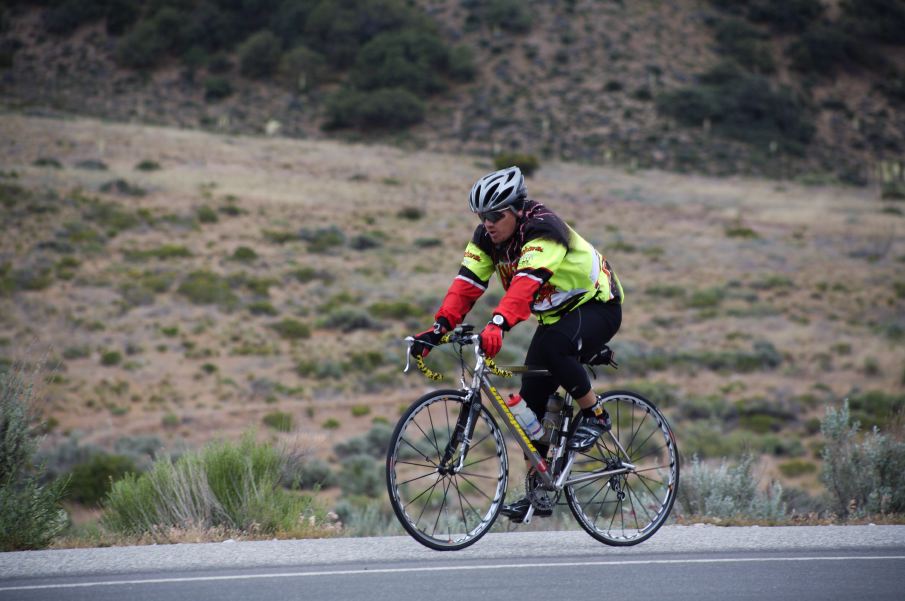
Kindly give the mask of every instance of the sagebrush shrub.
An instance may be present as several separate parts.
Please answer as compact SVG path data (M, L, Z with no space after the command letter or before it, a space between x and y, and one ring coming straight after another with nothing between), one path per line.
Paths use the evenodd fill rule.
M849 405L847 400L840 409L827 407L821 430L826 442L822 453L823 463L821 478L833 501L833 509L839 516L860 516L878 513L905 513L905 442L897 441L883 434L876 428L862 436L859 435L860 423L850 419Z
M381 458L385 456L389 445L392 434L392 427L387 424L379 423L374 425L368 433L362 436L351 438L334 446L334 451L338 457L343 458L352 457L356 455L368 455L374 458Z
M778 482L774 482L767 491L758 490L758 482L752 473L754 458L750 455L744 455L736 465L730 466L724 459L717 468L702 463L697 456L693 457L690 468L684 472L678 498L683 513L692 516L723 518L753 518L774 521L781 521L785 519L785 507L781 500L782 488Z
M44 469L42 465L36 465L37 433L32 427L31 405L33 397L33 383L37 378L37 374L27 374L24 370L14 368L7 371L0 371L0 551L6 551L44 548L64 529L68 520L66 514L60 507L60 501L65 490L65 481L61 480L46 486L40 482Z
M270 445L257 443L249 433L238 443L218 442L207 445L203 450L184 453L176 462L166 458L158 460L148 472L140 475L131 474L115 483L107 497L102 523L115 532L131 534L155 534L170 528L211 528L224 527L231 530L269 533L298 530L301 517L313 511L313 502L309 497L299 496L280 487L286 457Z
M373 498L385 493L385 478L381 463L368 454L357 454L344 459L342 468L339 476L343 493L347 495L363 495Z

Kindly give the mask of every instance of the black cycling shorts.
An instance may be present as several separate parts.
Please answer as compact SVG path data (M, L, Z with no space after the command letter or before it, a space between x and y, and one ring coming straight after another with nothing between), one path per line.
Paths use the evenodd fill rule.
M547 368L553 376L539 376L527 374L523 376L520 394L539 418L544 415L547 399L560 385L575 398L585 395L591 388L590 380L586 370L581 363L581 357L589 357L600 350L616 333L621 325L622 313L620 304L614 301L606 302L594 300L573 309L553 325L539 325L531 341L525 360L527 366Z

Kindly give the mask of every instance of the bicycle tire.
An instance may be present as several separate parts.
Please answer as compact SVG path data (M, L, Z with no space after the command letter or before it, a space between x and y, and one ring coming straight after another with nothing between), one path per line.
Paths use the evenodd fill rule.
M666 419L653 403L635 392L616 390L600 395L613 423L611 431L604 433L592 448L577 455L570 478L604 469L612 469L625 459L636 467L625 474L586 481L565 487L566 498L571 511L582 528L598 541L615 546L629 546L641 543L651 537L666 521L675 502L679 483L679 457L675 437ZM625 456L613 440L618 440L629 457Z
M395 427L387 453L386 466L387 489L393 510L403 528L419 543L436 550L459 550L476 542L491 528L503 504L508 478L508 457L502 432L486 406L482 406L478 415L470 449L459 472L440 474L439 463L467 397L461 390L440 390L423 395L409 407Z

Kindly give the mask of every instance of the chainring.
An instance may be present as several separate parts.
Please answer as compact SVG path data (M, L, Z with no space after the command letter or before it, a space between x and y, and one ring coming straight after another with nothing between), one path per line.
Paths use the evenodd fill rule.
M560 493L544 489L543 481L539 478L534 470L530 470L525 481L525 488L527 497L536 510L553 510L558 499Z

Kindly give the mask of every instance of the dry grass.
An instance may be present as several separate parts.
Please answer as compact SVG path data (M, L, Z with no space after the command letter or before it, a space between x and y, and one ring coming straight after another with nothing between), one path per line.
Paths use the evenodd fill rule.
M152 217L109 238L99 252L75 254L81 262L71 279L53 278L47 287L0 297L0 355L13 358L21 353L18 341L35 339L61 356L66 348L87 347L90 355L66 360L61 380L51 386L48 413L60 423L46 444L75 429L87 432L86 441L106 445L124 434L156 433L173 445L183 440L195 446L214 436L234 437L272 411L292 413L297 425L293 433L268 435L328 455L334 443L368 430L374 417L396 422L400 407L430 385L414 376L401 377L403 336L429 325L422 319L377 318L379 330L323 326L324 317L341 308L365 313L374 302L405 301L431 313L454 274L474 223L464 201L472 181L493 167L479 158L323 141L225 137L182 130L103 123L85 119L53 120L7 114L0 117L0 172L19 174L12 182L31 191L54 190L56 212L5 212L0 260L18 268L42 257L59 260L58 252L37 247L82 213L69 200L76 191ZM757 396L776 404L813 394L817 403L797 406L799 420L821 414L823 402L837 401L854 389L902 393L905 345L883 334L893 323L902 326L905 302L895 291L905 255L901 217L884 213L874 190L816 187L738 178L719 179L548 162L528 184L533 197L552 206L608 255L628 293L620 342L633 347L672 351L750 351L753 341L770 341L784 359L776 370L728 373L689 364L643 374L628 360L618 372L606 372L607 385L643 379L675 385L683 397L717 395L730 404ZM198 270L245 279L231 288L239 300L234 308L192 304L176 290L185 275ZM120 287L147 272L175 272L175 283L143 304L124 305ZM274 243L264 231L312 232L339 227L347 242L312 252L310 238ZM165 245L185 246L191 256L129 263L126 250L159 248ZM272 331L273 322L293 318L311 327L311 338L284 341ZM99 193L104 182L120 178L147 191L142 198ZM533 327L524 323L506 339L511 360L518 360ZM710 307L692 307L687 301L695 290L722 289L725 298ZM265 296L279 315L253 315L244 306ZM684 300L648 293L654 286L678 286L688 291ZM219 212L216 223L196 223L191 219L203 204ZM379 246L362 252L347 243L361 234L379 241ZM309 267L334 278L301 281L291 273ZM259 257L247 263L229 259L240 245L252 248ZM75 162L102 159L108 172L73 169ZM64 169L44 169L32 164L40 156L54 156ZM425 217L411 222L397 215L403 207L419 208ZM119 365L101 366L101 352L121 351ZM145 159L160 163L159 171L135 171L134 166ZM756 233L757 238L726 235L740 224ZM370 406L369 418L350 418L353 406ZM482 303L472 321L486 320L490 305ZM804 476L793 484L813 489L817 478ZM782 435L806 438L798 422ZM417 246L422 239L439 239L439 246ZM329 418L339 421L337 430L321 427ZM350 350L363 354L350 363Z

